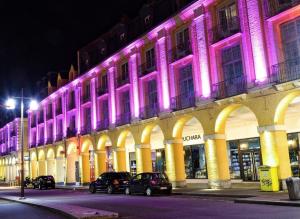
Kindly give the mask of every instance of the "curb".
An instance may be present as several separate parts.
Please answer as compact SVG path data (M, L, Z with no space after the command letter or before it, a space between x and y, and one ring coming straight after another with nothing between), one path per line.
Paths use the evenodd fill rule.
M233 198L251 198L256 196L253 195L239 195L223 194L219 194L211 193L213 194L203 193L191 193L177 192L173 192L172 195L177 195L190 196L207 197L216 197Z
M238 199L234 200L234 203L252 204L271 205L278 206L283 206L296 207L300 207L300 203L295 203L287 201L277 201L261 200L257 200L241 199Z
M72 219L76 219L78 218L73 216L73 215L61 210L54 208L48 206L42 205L37 204L23 201L20 200L16 200L3 197L0 197L0 199L9 201L28 205L35 207L40 207L44 209L48 210L52 212L61 214L67 217L68 218Z

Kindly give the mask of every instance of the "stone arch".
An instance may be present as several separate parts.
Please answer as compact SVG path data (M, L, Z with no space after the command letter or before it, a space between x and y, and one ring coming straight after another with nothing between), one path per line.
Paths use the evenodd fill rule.
M31 151L30 154L30 163L31 169L30 167L31 173L31 178L36 178L38 175L38 164L36 151Z
M78 170L79 165L75 165L79 162L78 161L77 144L74 142L72 141L68 143L67 148L67 168L66 179L66 183L69 185L73 185L77 183L75 182L79 182L79 178L77 177L79 172L79 168Z
M60 146L57 146L56 152L56 156L57 158L60 157L64 157L64 155L66 152L64 150L64 146L62 145L58 145Z
M47 151L47 175L52 175L55 179L56 181L56 166L55 157L55 153L53 148L49 148Z
M47 171L46 162L46 158L45 151L42 149L41 148L38 152L38 174L41 175L46 175Z
M94 146L92 140L88 138L85 138L83 142L81 148L81 156L82 178L83 184L86 184L95 179L95 174L94 150Z
M297 91L290 93L283 97L278 104L275 111L274 120L274 124L280 124L280 125L284 124L285 120L285 116L288 108L291 103L292 103L294 99L300 96L300 91Z
M55 179L57 184L63 185L65 183L66 171L66 157L65 159L66 153L63 145L58 145L56 151L56 177Z
M136 142L132 133L130 130L122 130L118 137L117 144L117 148L115 149L114 158L115 163L114 166L115 166L117 171L125 171L125 170L129 172L135 173L135 167L132 167L132 165L136 165L131 163L135 161L135 142Z
M117 139L117 147L122 148L124 148L126 145L126 140L128 136L132 136L134 142L136 142L132 133L130 130L122 130Z
M261 156L261 145L258 130L259 121L256 113L253 109L246 105L233 103L222 109L217 116L215 122L213 139L207 149L209 151L215 151L215 155L218 161L217 160L219 176L223 181L228 181L235 178L245 180L258 180L258 168L262 163ZM251 169L250 173L246 173L242 170L247 168ZM240 169L233 168L240 165ZM250 161L245 161L249 156ZM212 162L210 166L214 165ZM251 155L254 159L250 158Z
M96 162L95 167L96 165L95 171L96 169L96 175L99 175L106 171L111 171L114 169L113 166L113 158L112 143L111 139L108 135L104 134L101 134L98 139L96 147Z

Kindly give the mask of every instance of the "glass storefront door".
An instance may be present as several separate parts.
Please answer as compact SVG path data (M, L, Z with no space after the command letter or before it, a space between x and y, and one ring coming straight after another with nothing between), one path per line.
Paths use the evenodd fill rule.
M112 147L106 147L106 159L107 157L106 163L106 167L107 171L114 171L113 164L113 158Z
M186 178L189 179L196 179L207 178L207 173L206 164L205 153L204 144L200 144L202 145L194 145L184 146L184 150L185 154L184 159L185 157L185 166Z
M241 161L242 159L241 166L241 178L245 181L259 181L258 168L260 165L260 151L256 150L248 150L246 151L242 151L241 154Z
M135 152L129 152L129 158L130 172L132 175L136 175L136 159Z
M299 136L300 134L298 133L289 133L288 135L287 133L288 142L289 154L291 166L292 176L297 177L299 177Z
M260 145L259 138L249 138L251 139L233 140L227 142L229 154L229 160L230 174L232 179L241 179L245 181L258 181L259 179L258 168L261 164L261 160Z
M154 172L159 172L164 173L166 171L166 167L165 150L163 149L155 149L157 150L152 150L152 168Z

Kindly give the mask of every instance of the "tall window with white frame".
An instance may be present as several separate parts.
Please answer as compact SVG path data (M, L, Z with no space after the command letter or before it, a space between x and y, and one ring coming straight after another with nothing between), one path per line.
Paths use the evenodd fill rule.
M221 52L222 62L222 69L224 81L220 82L217 87L217 91L218 98L223 98L240 94L244 92L247 88L247 81L245 73L244 75L243 61L242 56L241 49L239 44L237 44L232 46L224 48Z
M176 47L175 56L173 57L173 61L175 61L186 56L191 53L190 42L189 32L189 28L186 28L177 32L176 33Z
M283 82L298 79L300 78L300 22L300 17L297 18L292 20L286 23L285 23L280 26L281 32L281 36L283 51L284 62L272 68L277 72L274 72L279 79L279 80Z
M147 50L145 54L146 56L146 71L149 72L154 71L155 69L155 52L153 46L151 49Z

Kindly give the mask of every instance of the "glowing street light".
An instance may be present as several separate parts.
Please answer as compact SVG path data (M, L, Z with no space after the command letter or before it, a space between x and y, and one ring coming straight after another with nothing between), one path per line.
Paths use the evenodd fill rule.
M30 98L26 97L23 96L23 88L21 91L21 97L17 97L9 98L5 103L5 107L10 110L14 110L16 107L16 99L20 99L21 101L21 106L20 104L21 110L21 153L21 177L20 181L21 185L21 192L20 199L24 199L25 198L24 193L24 152L24 123L23 119L24 115L24 99L30 100L29 109L32 111L34 111L38 109L38 103L37 101Z
M11 98L9 98L5 103L5 107L10 110L11 110L15 109L16 105L16 103L15 99Z

